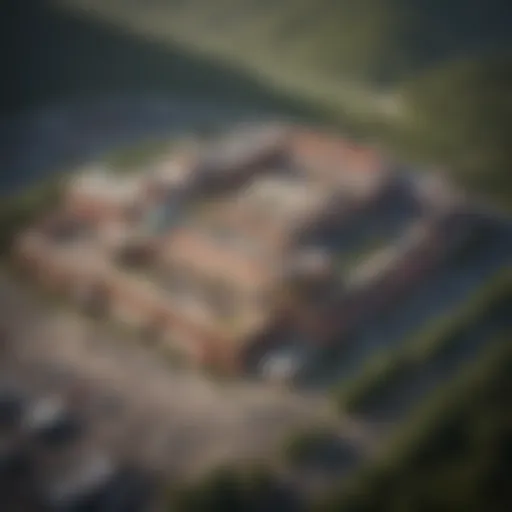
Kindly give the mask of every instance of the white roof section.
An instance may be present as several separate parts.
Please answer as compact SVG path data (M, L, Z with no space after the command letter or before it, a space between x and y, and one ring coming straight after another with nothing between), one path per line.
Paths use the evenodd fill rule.
M38 430L51 425L55 421L59 419L65 410L65 405L64 401L61 397L53 396L44 398L36 402L28 411L24 420L24 427L30 430Z
M72 177L70 184L71 190L83 194L87 194L99 199L117 202L128 202L137 198L146 179L144 175L119 175L102 168L93 168L80 173Z
M222 167L230 168L248 159L254 158L259 153L268 149L272 149L275 145L279 144L283 136L286 132L284 127L280 125L263 125L241 124L223 137L220 141L214 143L212 147L205 153L206 163Z
M410 229L399 242L383 248L374 253L355 270L349 279L348 285L356 287L363 286L385 272L391 267L399 263L402 256L419 245L425 238L428 234L427 226L422 223L419 223L412 226Z
M186 183L191 176L195 157L193 153L189 152L184 152L172 156L155 164L150 170L148 174L151 179L168 186L180 186Z
M325 192L311 183L305 181L278 176L265 176L253 182L239 199L245 206L249 206L266 212L270 215L290 216L313 210L321 206L325 203Z

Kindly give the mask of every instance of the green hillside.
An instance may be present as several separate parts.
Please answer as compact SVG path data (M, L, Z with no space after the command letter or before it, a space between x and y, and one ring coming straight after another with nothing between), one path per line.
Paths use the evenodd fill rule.
M502 205L509 206L512 198L511 157L512 137L511 133L512 13L508 0L490 0L484 3L477 0L228 0L177 0L136 2L125 0L59 0L60 4L80 10L93 17L109 20L147 38L169 42L176 41L217 61L222 61L257 78L270 89L308 103L343 120L357 133L376 137L400 154L417 161L449 167L463 184L479 192L487 193Z
M399 426L377 460L355 473L345 489L337 489L326 501L322 500L315 509L319 512L410 512L505 512L511 509L510 479L512 444L510 393L512 389L512 346L509 332L505 331L496 338L501 343L487 348L479 360L462 367L459 373L443 390L429 398L419 406L416 414Z
M278 84L318 98L329 96L330 102L338 101L340 90L347 99L345 107L356 99L370 101L369 95L361 91L362 86L389 86L419 70L445 60L479 54L512 43L509 27L512 23L512 14L505 0L490 0L484 4L476 0L429 1L425 0L241 0L150 0L142 3L125 0L58 0L63 5L86 8L88 12L128 26L146 35L167 40L176 38L213 55L234 61L241 66L263 75Z
M3 112L14 112L53 101L122 92L143 92L244 105L263 110L341 121L354 133L379 139L386 145L409 159L448 166L463 184L490 195L506 206L512 197L510 166L512 104L510 98L512 67L512 11L507 0L345 0L4 0L1 5L8 92L0 99Z
M500 205L512 207L512 52L479 59L468 59L446 64L417 76L403 87L403 97L410 118L405 129L395 135L397 144L413 155L444 165L461 181L474 190L494 197Z
M140 38L119 26L86 17L82 14L57 8L51 0L3 0L0 4L0 36L2 43L0 48L5 68L4 93L0 98L0 111L4 114L15 114L50 104L76 100L88 101L97 97L124 94L137 94L167 96L174 100L205 100L211 103L222 102L271 111L302 114L307 110L305 104L289 99L286 95L270 90L258 80L228 66L191 53L169 41L163 43Z
M393 81L412 71L440 60L477 53L511 42L510 27L512 16L506 0L490 0L484 4L475 0L451 0L443 2L439 0L280 0L267 1L255 0L150 0L143 2L134 2L127 0L61 0L62 4L86 7L112 19L116 18L124 23L136 22L140 29L161 37L186 33L199 45L216 41L230 47L230 54L243 54L244 61L264 54L267 61L287 67L302 67L309 72L321 70L327 74L348 76L373 81Z

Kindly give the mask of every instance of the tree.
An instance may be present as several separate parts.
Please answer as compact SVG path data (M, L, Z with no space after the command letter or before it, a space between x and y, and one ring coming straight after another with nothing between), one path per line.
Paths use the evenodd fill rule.
M402 136L402 143L411 152L448 167L459 181L475 191L488 193L504 204L509 203L512 196L512 76L512 55L505 54L449 63L421 74L402 89L409 114Z

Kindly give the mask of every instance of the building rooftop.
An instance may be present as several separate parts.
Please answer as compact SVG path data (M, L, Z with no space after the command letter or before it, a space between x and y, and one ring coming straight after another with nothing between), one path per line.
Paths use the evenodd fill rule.
M197 159L197 155L189 150L171 156L156 163L148 172L148 178L161 186L173 188L177 187L181 187L187 184L187 180L190 178L192 169L194 164Z
M415 250L430 239L431 229L425 222L420 221L410 227L402 236L399 240L385 246L370 254L365 261L360 264L349 277L347 285L353 288L358 288L366 285L381 275L383 275L392 267L394 267L401 263L403 257L411 251Z
M123 176L123 179L105 169L100 168L96 169L87 170L71 178L69 187L71 192L75 191L83 195L89 195L100 200L102 199L114 202L125 203L137 199L141 192L145 177L138 175L129 175Z
M287 132L287 127L276 125L255 125L247 124L239 126L235 129L215 140L205 147L201 160L200 168L209 173L217 173L236 172L240 167L252 162L260 156L283 146Z
M300 212L305 212L321 205L325 204L326 194L324 190L306 180L301 180L284 176L275 175L273 176L265 176L253 181L244 191L240 198L245 207L254 209L265 212L272 216L278 217L283 216L290 217Z
M319 238L339 235L348 217L357 216L383 194L376 193L392 174L377 151L352 144L331 134L274 125L266 126L241 126L198 151L184 151L138 174L113 175L100 168L72 177L69 191L72 199L82 199L85 213L78 207L73 214L91 219L87 235L47 241L46 246L35 234L32 241L26 239L27 251L47 249L53 243L53 254L45 253L46 258L77 279L92 277L106 277L113 290L110 295L135 316L147 314L146 324L163 315L187 338L186 331L221 337L228 343L241 343L272 317L273 300L289 270L305 273L330 304L337 295L332 287L343 288L343 279L331 279L335 266L331 248L327 253L310 247ZM421 243L425 234L422 226L407 233L400 243L376 251L347 277L347 290L366 286ZM149 258L133 265L118 255L123 249L140 243L148 249ZM278 158L258 158L277 148ZM311 294L306 301L314 309L316 299ZM319 313L315 318L319 326L326 317ZM336 224L331 232L330 219Z
M378 184L386 173L386 168L384 157L376 150L370 147L364 147L350 142L332 134L299 129L292 135L290 144L292 159L299 165L310 171L310 175L322 180L326 180L337 188L350 192L354 192L358 195Z
M210 277L224 279L241 288L252 288L257 287L270 279L269 268L255 258L248 257L246 253L233 249L232 231L229 230L225 233L218 232L200 233L189 230L184 230L173 233L166 243L163 252L163 258L166 263L184 269L192 269L197 272L201 272Z

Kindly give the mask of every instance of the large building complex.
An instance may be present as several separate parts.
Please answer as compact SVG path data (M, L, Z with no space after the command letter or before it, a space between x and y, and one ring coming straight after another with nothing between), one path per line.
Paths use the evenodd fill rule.
M74 176L55 211L20 235L16 247L18 259L47 286L76 298L80 303L151 334L162 343L186 353L190 361L234 371L242 370L261 358L264 351L295 338L310 344L340 343L361 318L413 282L438 260L459 231L464 202L454 196L436 204L427 193L414 195L420 215L405 228L400 241L380 247L352 271L340 271L335 240L370 212L394 202L401 177L377 151L355 145L330 134L292 126L244 126L203 147L173 151L168 160L136 174L118 175L99 168Z

